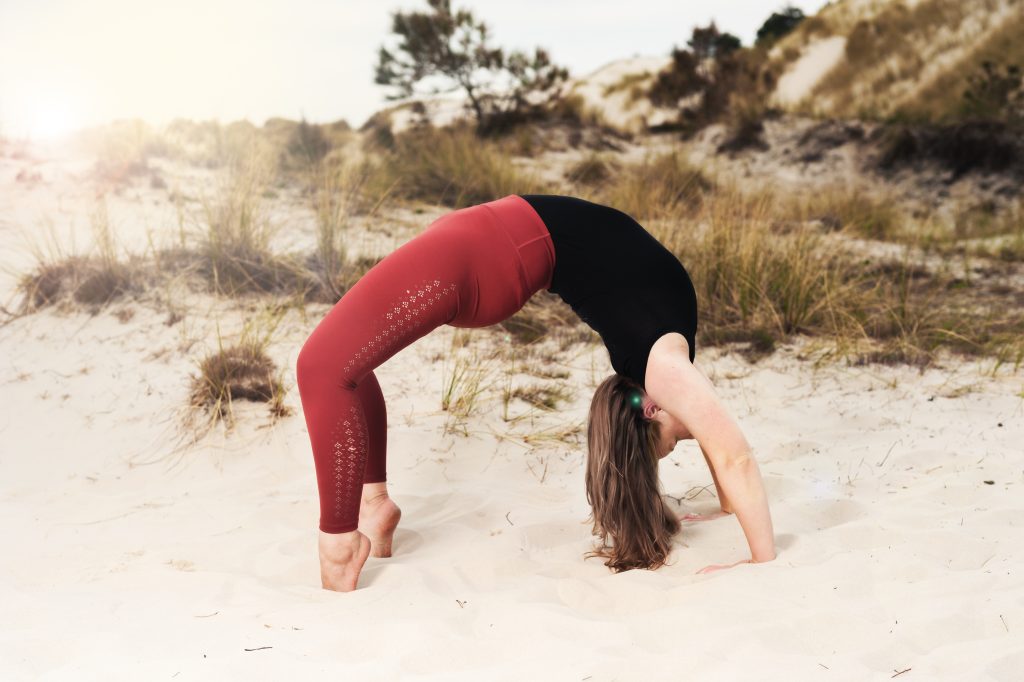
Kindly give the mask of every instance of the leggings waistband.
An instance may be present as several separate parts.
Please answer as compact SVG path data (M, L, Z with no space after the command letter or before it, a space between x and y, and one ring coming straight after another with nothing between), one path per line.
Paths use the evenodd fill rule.
M518 257L518 268L521 279L521 284L528 296L537 291L550 288L555 264L555 252L550 232L540 217L526 200L517 195L509 195L500 199L480 204L496 218L495 222L509 238L514 246Z

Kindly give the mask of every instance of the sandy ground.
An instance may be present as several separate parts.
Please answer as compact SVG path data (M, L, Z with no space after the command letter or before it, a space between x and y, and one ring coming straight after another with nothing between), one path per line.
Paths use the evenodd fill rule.
M779 79L774 95L776 101L780 106L795 104L806 97L817 82L836 65L843 55L847 39L842 36L833 36L808 45L800 56Z
M798 358L814 349L798 343L753 366L737 355L699 348L699 359L754 445L771 503L778 553L776 561L696 576L703 565L735 562L750 555L735 517L685 525L666 568L613 574L596 559L581 558L592 542L583 485L583 433L559 441L536 436L583 424L593 387L611 371L604 347L580 345L531 363L565 371L573 396L558 413L538 412L517 400L505 422L498 388L511 370L494 364L491 388L459 432L439 405L456 330L444 327L404 350L377 371L389 408L389 477L392 494L404 512L391 559L368 559L357 591L343 595L320 589L316 549L318 506L313 463L294 380L295 355L327 307L288 312L269 350L284 372L293 415L273 423L263 405L238 405L236 429L190 442L180 420L197 359L216 345L216 324L230 337L254 311L243 305L194 294L177 301L186 318L168 327L166 310L147 303L118 304L100 313L42 311L0 327L0 526L7 550L0 555L0 677L6 680L215 679L518 680L779 679L884 680L985 680L1016 681L1024 664L1024 528L1021 521L1024 384L1019 374L952 360L923 373L909 368L822 366ZM32 190L12 180L19 164L4 158L0 171L4 264L15 268L26 260L9 249L15 227L31 227L41 213L59 223L87 223L87 200L52 168ZM682 443L660 466L664 489L680 512L714 510L710 473L693 443ZM126 229L168 209L149 190L118 199L117 218ZM503 340L479 329L461 351L492 355ZM535 381L519 370L513 381Z

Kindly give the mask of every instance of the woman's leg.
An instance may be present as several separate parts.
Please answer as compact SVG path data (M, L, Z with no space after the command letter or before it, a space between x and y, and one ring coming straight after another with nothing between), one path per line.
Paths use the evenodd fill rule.
M550 282L553 260L547 229L525 201L515 196L447 214L382 260L350 288L313 331L302 348L297 361L297 381L313 452L320 499L321 565L324 587L346 591L353 588L370 549L364 534L356 531L363 525L372 541L375 531L390 544L390 532L374 517L361 524L360 503L364 492L378 490L386 478L386 413L380 389L372 370L405 347L444 323L467 327L491 325L515 313L532 294Z
M320 497L320 530L333 535L357 530L363 482L385 481L386 412L373 369L417 339L453 318L458 305L455 283L437 278L411 277L404 258L396 251L379 263L354 285L322 320L305 343L297 360L297 381L313 452Z

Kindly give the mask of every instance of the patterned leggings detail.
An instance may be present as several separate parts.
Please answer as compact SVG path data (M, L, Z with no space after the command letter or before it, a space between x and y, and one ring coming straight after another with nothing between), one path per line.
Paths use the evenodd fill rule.
M341 297L309 336L299 353L296 368L297 382L314 459L320 502L320 530L327 533L345 533L357 529L362 484L386 481L386 408L374 369L407 346L443 324L459 327L482 327L498 323L518 311L535 292L550 287L555 258L551 236L540 217L525 200L514 194L497 200L447 213L379 262Z

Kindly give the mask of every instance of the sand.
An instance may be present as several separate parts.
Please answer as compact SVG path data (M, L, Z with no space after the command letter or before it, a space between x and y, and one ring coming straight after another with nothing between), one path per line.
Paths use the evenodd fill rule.
M902 680L1017 680L1024 665L1024 527L1021 516L1024 385L1019 374L952 359L922 373L909 367L822 365L800 358L816 348L799 342L753 365L735 353L700 348L697 356L754 446L771 504L778 559L698 576L701 567L750 557L736 517L684 525L667 568L613 574L596 559L581 558L592 542L583 485L584 438L526 442L531 434L583 424L592 389L611 369L603 346L579 344L542 364L566 371L573 396L559 412L539 412L516 400L506 423L498 389L489 392L458 433L439 406L446 356L458 331L444 327L404 350L377 370L389 408L389 474L391 493L404 512L391 559L368 559L355 593L333 593L320 588L316 549L318 506L312 457L294 382L295 355L327 307L286 314L269 351L284 370L292 416L273 422L264 405L238 405L234 431L215 430L193 444L180 423L195 362L216 344L216 323L229 336L254 312L243 305L193 293L177 301L186 319L168 327L166 310L152 303L119 303L99 313L43 311L0 326L0 522L6 550L0 559L0 678L7 680L213 679L506 680L793 679ZM58 223L87 224L89 197L68 164L40 164L45 177L31 189L12 179L25 161L0 158L0 229L5 265L23 267L27 259L8 249L17 226L32 227L41 211ZM695 444L684 442L660 466L664 489L680 512L714 510L710 475ZM125 231L166 210L158 192L143 188L110 200ZM488 355L504 340L479 329L463 351Z
M795 105L809 95L814 86L836 65L843 56L846 44L846 38L842 36L833 36L814 42L807 46L801 55L786 71L779 79L774 95L775 102L782 106Z

